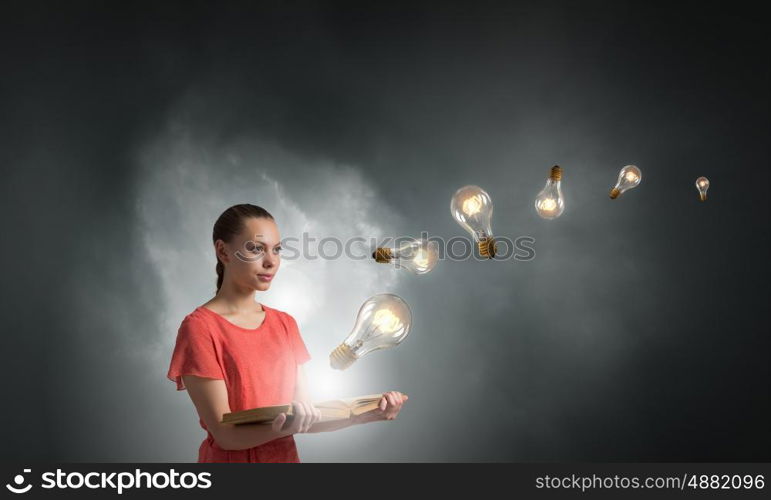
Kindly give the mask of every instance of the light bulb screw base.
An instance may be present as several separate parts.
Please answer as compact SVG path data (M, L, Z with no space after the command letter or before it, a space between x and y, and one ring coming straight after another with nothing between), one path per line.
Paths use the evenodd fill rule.
M330 365L333 369L342 370L347 368L357 360L357 358L347 344L342 343L330 353Z
M479 251L481 256L488 258L493 258L496 253L496 245L493 237L484 237L479 240L478 245Z
M551 168L550 176L549 178L554 181L560 181L562 177L562 168L557 165L556 165Z
M389 263L393 258L392 250L390 248L378 247L372 255L375 260L380 263Z
M610 197L610 199L615 199L620 195L620 191L619 189L614 187L615 188L612 188L609 195Z
M700 199L702 201L706 201L707 197L707 194L705 193L699 193Z

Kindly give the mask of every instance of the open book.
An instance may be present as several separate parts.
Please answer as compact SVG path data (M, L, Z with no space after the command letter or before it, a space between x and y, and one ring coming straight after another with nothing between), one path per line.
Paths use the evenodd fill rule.
M321 411L321 422L347 419L355 415L359 415L377 409L379 402L384 394L371 394L352 398L317 402L313 405ZM234 412L224 414L221 423L237 424L258 423L270 423L281 413L286 413L288 422L291 418L293 409L291 404L262 407Z

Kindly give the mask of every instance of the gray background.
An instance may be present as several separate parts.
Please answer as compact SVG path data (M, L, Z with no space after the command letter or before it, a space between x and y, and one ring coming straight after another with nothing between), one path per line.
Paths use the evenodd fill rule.
M296 436L303 461L769 461L768 71L762 17L739 3L702 2L659 7L627 2L390 3L293 3L277 2L100 3L4 2L0 16L0 156L4 238L2 459L78 461L195 461L203 433L188 397L165 378L177 328L184 315L213 296L215 279L210 227L224 208L243 201L264 206L276 216L282 236L362 237L429 234L446 238L464 235L449 213L449 198L460 185L477 184L488 190L495 204L493 227L498 235L535 237L534 261L442 261L432 273L418 277L368 261L310 259L286 260L270 292L257 299L295 315L313 358L307 366L315 396L333 398L396 389L411 395L398 419L326 434ZM396 349L374 353L343 373L331 373L326 355L348 334L361 301L380 291L399 293L414 310L412 335ZM553 163L563 165L567 211L555 222L539 219L531 206ZM619 169L630 162L642 168L643 183L614 202L607 197ZM700 203L693 182L703 174L712 181L708 202Z

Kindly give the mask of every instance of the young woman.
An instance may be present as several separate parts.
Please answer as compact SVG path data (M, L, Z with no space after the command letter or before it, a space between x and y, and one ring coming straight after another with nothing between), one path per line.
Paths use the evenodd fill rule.
M248 203L229 207L214 224L213 239L217 261L217 292L214 298L198 307L184 318L178 332L167 377L177 383L177 391L186 389L198 413L200 426L208 433L199 448L198 462L300 462L293 434L298 433L325 432L377 420L393 420L408 397L396 391L385 392L378 409L345 421L319 422L320 412L312 404L302 364L311 358L293 316L254 301L255 291L267 291L280 266L280 235L273 217L263 208ZM295 416L289 424L283 412L269 425L252 425L238 426L220 423L223 414L251 408L287 404L291 402Z

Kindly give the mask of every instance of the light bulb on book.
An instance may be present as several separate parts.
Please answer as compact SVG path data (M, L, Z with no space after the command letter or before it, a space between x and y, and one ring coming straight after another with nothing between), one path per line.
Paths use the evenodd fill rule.
M416 239L410 238L394 249L383 247L378 247L372 256L378 263L394 263L397 268L405 268L416 274L425 274L432 270L438 261L439 255L437 242L424 239Z
M495 257L496 247L492 233L491 222L493 211L493 203L488 193L478 186L469 185L458 189L451 199L451 214L458 224L471 234L478 246L480 254L484 257L491 258Z
M411 322L411 311L406 302L400 296L385 293L372 296L363 303L359 310L353 330L348 336L330 355L330 364L332 368L340 370L346 369L357 360L372 351L394 347L403 341L409 333Z

